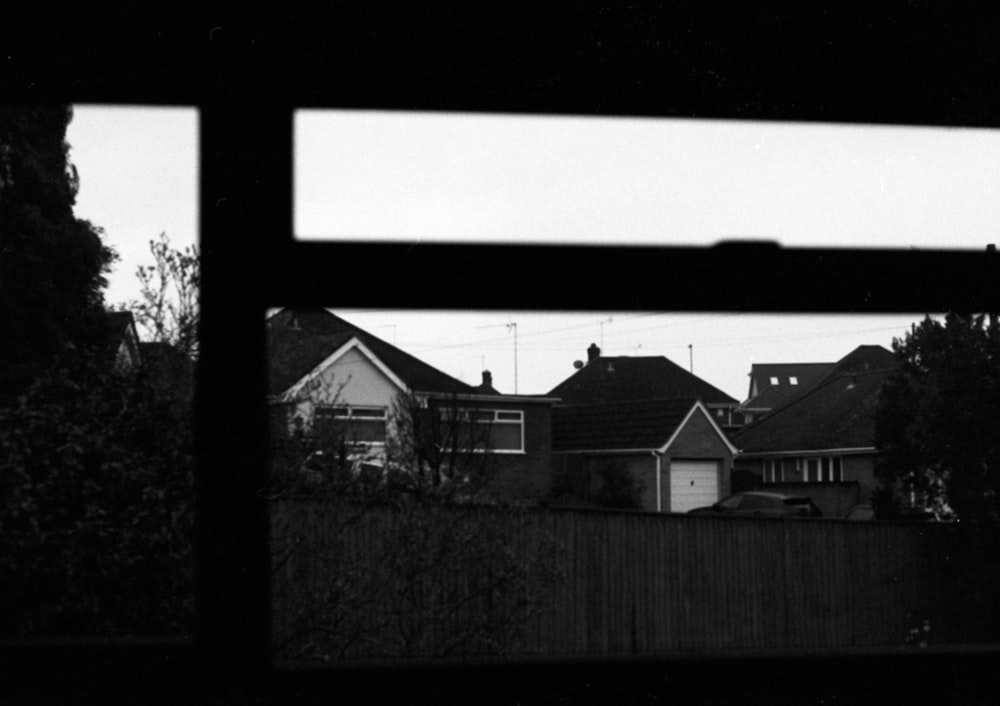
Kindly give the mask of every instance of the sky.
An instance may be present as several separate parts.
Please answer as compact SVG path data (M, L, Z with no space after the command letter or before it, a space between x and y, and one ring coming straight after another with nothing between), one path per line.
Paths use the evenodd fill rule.
M175 248L180 250L198 243L198 114L194 108L162 108L158 107L75 105L73 118L68 128L66 139L70 146L69 159L76 166L81 181L73 213L105 230L105 241L118 252L120 259L114 266L105 295L107 304L121 304L138 298L140 289L135 273L138 266L153 264L148 242L164 231Z
M978 129L681 120L319 111L296 113L294 225L300 239L709 245L724 239L773 239L786 246L984 249L1000 227L1000 133ZM334 302L316 302L470 385L480 383L482 369L491 370L495 387L504 393L544 394L574 372L573 361L586 359L586 346L596 342L606 355L664 355L739 400L745 399L752 363L834 362L862 343L889 346L925 315L817 316L634 312L432 312L339 310ZM121 257L105 295L110 304L138 297L135 268L151 262L147 242L165 230L176 248L197 243L198 118L196 109L77 106L67 137L81 181L75 213L101 227Z

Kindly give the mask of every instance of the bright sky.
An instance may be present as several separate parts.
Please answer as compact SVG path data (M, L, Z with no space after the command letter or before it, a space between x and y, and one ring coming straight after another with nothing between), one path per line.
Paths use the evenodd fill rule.
M774 239L788 246L824 246L979 249L996 240L1000 217L1000 134L986 130L625 119L301 111L296 115L295 228L302 238L657 244L708 244L732 238ZM529 393L544 393L570 375L592 341L608 355L665 355L741 401L746 397L750 364L770 362L833 362L863 343L888 346L923 316L757 316L737 314L473 312L349 311L333 307L334 312L456 377L478 385L484 366L501 392ZM122 257L105 296L111 304L137 297L135 266L150 263L147 241L165 230L177 248L197 242L197 110L189 109L77 107L67 138L82 181L75 214L101 226Z
M79 171L80 183L74 214L105 230L105 241L117 250L121 258L111 275L105 297L107 304L124 303L139 297L139 285L135 275L137 266L153 264L148 243L165 231L174 248L179 249L198 243L198 114L194 108L119 107L75 105L73 118L68 128L69 158Z

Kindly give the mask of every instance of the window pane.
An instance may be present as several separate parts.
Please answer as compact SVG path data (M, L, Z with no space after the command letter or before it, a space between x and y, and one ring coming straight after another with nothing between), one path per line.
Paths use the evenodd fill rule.
M942 247L942 233L949 233L948 247L979 250L994 238L1000 215L1000 171L991 167L1000 161L1000 134L989 130L775 122L451 114L417 112L304 110L295 115L295 234L301 238L519 242L707 245L742 234L764 234L789 247ZM931 203L947 205L934 210L912 206ZM809 204L807 208L788 209L789 203Z
M355 418L377 418L384 419L386 416L386 412L384 409L370 408L356 408L351 408L351 415Z
M363 421L352 419L349 423L346 430L346 440L353 443L372 442L381 443L385 441L386 435L386 429L385 422L381 421Z
M522 446L521 437L522 429L521 425L505 424L496 424L491 427L490 439L491 443L491 448L495 450L522 450Z

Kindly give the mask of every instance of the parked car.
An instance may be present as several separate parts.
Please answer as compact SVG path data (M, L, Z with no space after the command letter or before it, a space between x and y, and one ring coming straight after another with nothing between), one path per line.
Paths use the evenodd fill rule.
M822 512L810 498L770 492L750 491L735 494L710 506L692 509L688 514L708 514L734 516L773 517L822 517Z
M857 504L850 508L850 510L845 514L844 519L858 521L872 521L876 519L873 507L869 504Z
M872 505L868 503L863 503L852 506L843 519L861 521L874 521L878 519ZM917 522L936 522L941 520L932 512L928 510L910 510L899 515L898 517L888 518L896 521Z

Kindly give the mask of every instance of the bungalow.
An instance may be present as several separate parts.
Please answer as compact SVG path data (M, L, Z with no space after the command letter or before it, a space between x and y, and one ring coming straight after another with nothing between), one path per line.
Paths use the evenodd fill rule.
M749 479L747 485L808 495L820 506L826 516L841 517L851 504L869 501L876 485L874 472L877 454L874 442L874 414L882 386L897 364L894 355L882 346L866 345L857 348L838 362L808 389L774 410L765 418L746 427L734 436L733 441L739 449L733 470Z
M549 491L551 452L551 398L531 395L503 395L494 390L489 373L484 373L482 384L473 387L446 374L326 310L316 309L283 309L266 320L272 436L280 438L294 436L321 439L334 429L352 454L378 466L383 463L394 439L398 439L407 416L419 412L423 417L444 420L475 437L480 447L466 451L487 454L499 471L489 487L494 496L517 500L543 497ZM431 442L441 446L443 438Z
M722 426L732 423L736 400L662 356L630 357L602 357L596 344L589 346L587 364L579 366L577 372L551 390L548 395L562 399L553 409L553 454L555 475L575 498L590 502L600 490L601 479L612 468L621 470L641 487L640 506L643 510L680 512L715 502L728 493L732 459L735 451Z

